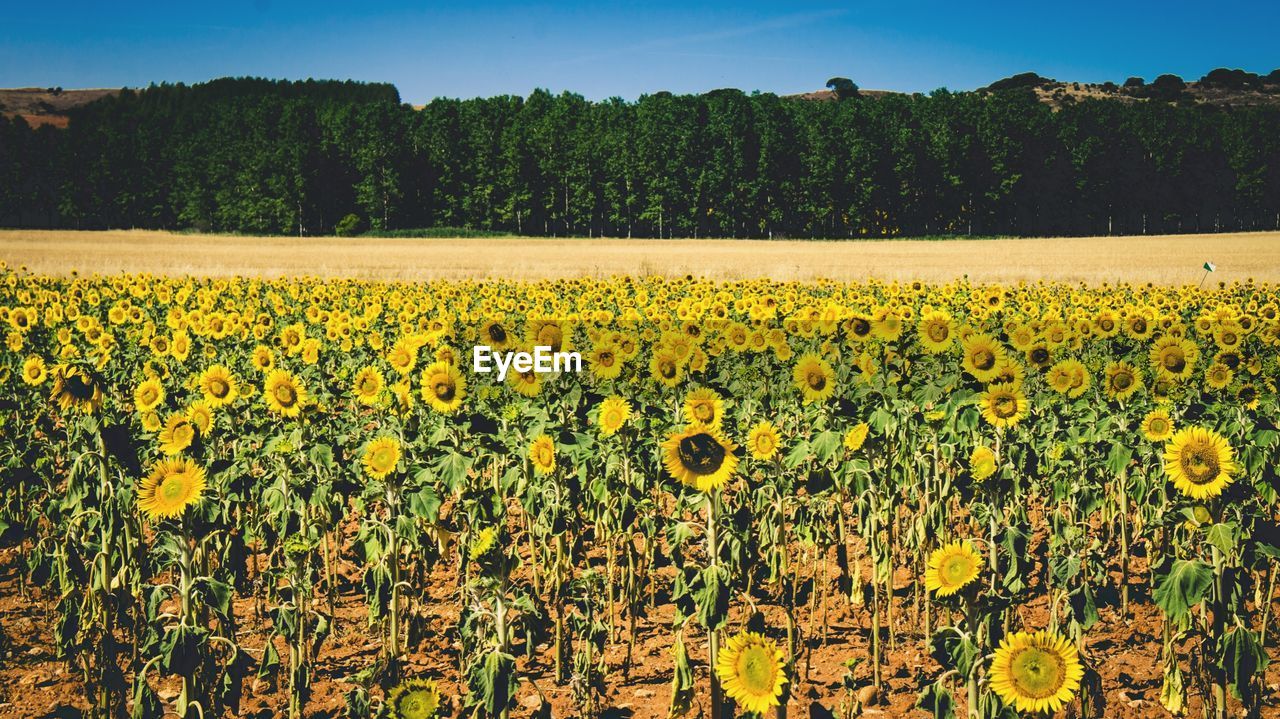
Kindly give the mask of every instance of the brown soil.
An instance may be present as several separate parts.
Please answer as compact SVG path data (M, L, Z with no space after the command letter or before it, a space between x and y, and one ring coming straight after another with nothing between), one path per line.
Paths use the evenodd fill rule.
M798 618L804 647L799 657L790 706L791 715L815 715L816 703L840 716L841 704L852 698L842 687L843 661L862 658L855 672L855 692L866 703L855 716L924 718L928 714L913 707L918 690L941 674L940 666L927 654L919 620L912 607L913 575L900 569L895 578L896 645L887 652L884 693L876 697L870 686L869 612L833 590L817 604L800 609ZM19 595L15 547L0 551L0 624L5 638L0 645L0 717L78 717L88 704L73 670L54 658L52 596L31 588L27 600ZM1101 676L1108 719L1144 719L1169 715L1158 703L1160 688L1160 612L1154 605L1137 596L1129 619L1122 619L1114 606L1101 609L1102 621L1087 633L1087 659ZM661 604L638 621L633 667L625 671L625 619L619 620L619 641L609 647L605 715L617 719L664 719L670 695L673 605ZM375 661L380 649L378 633L367 628L365 605L356 583L359 568L344 562L338 566L340 596L335 609L335 632L325 643L317 659L312 698L306 708L307 717L334 718L342 716L350 677ZM406 675L437 677L455 715L465 691L459 677L455 567L438 566L422 610L426 623L425 639L409 649ZM556 685L549 651L544 649L525 661L522 647L517 647L520 676L533 679L521 682L514 717L529 717L538 705L538 688L550 699L555 717L578 716L570 687ZM264 718L283 715L288 705L283 689L249 678L240 716ZM685 638L695 670L699 693L691 716L707 715L706 635L689 626ZM252 598L236 600L241 643L254 657L260 656L267 619L255 619ZM1016 624L1030 628L1046 624L1048 602L1043 598L1018 608ZM1274 651L1266 680L1268 707L1280 707L1280 664ZM156 689L168 707L177 694L178 680L168 676ZM779 607L761 606L769 626L784 627L784 615ZM1198 716L1202 704L1194 689L1190 689L1189 716ZM1280 708L1263 708L1263 718L1280 717ZM731 629L746 619L744 611L734 611ZM1139 558L1133 568L1135 579L1145 574ZM962 704L963 687L954 687ZM283 643L276 647L286 657Z

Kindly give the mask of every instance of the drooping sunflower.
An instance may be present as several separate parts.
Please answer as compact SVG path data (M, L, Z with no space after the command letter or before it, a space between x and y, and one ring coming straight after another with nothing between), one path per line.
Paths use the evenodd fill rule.
M846 433L843 440L843 444L846 450L850 452L856 452L862 447L869 433L869 426L867 422L862 422L849 429Z
M715 670L726 695L739 705L745 712L763 716L771 709L780 705L780 698L787 680L783 653L773 640L753 632L742 632L728 639L724 648L720 651Z
M298 379L284 369L271 370L265 381L263 395L270 410L277 414L290 418L299 416L308 397L307 392Z
M93 414L102 408L104 399L102 383L95 375L84 369L72 365L59 364L52 371L53 383L51 398L64 411L74 410L86 414Z
M536 472L543 475L548 474L556 469L556 452L554 442L550 436L544 434L536 437L529 447L528 456Z
M382 391L385 385L384 378L380 370L370 364L358 370L353 380L353 392L358 402L363 405L370 406L377 404L381 396Z
M771 421L762 421L754 426L750 431L748 436L747 447L754 459L761 460L769 460L777 454L780 444L780 439L777 427Z
M440 694L437 684L434 680L425 680L413 678L405 681L397 686L388 694L387 705L391 719L432 719L440 707Z
M138 487L137 504L139 509L153 519L180 516L186 508L198 502L206 486L205 470L187 458L161 460L154 465L147 477L143 478Z
M723 486L735 471L738 459L734 453L737 448L715 429L699 425L692 425L684 430L670 435L662 445L664 452L664 465L671 476L686 485L705 492Z
M33 386L37 386L44 383L48 375L46 364L42 358L37 356L33 356L26 359L23 364L22 373L23 381L27 384Z
M1146 439L1153 442L1159 442L1167 440L1173 433L1173 424L1167 409L1159 408L1148 413L1141 422L1141 430Z
M724 412L724 400L713 390L705 387L694 390L687 395L682 408L686 421L691 424L701 424L715 428L720 427Z
M1166 473L1177 488L1185 495L1193 499L1201 500L1218 496L1233 481L1232 476L1236 470L1234 451L1226 439L1214 430L1200 427L1187 427L1175 433L1167 444L1164 459Z
M222 365L212 365L199 376L199 385L205 400L213 408L221 407L235 400L237 381L230 371Z
M466 380L456 366L446 362L437 361L425 368L421 375L421 396L434 410L443 414L452 414L460 408L466 395Z
M1029 403L1022 389L1013 384L1003 383L990 386L979 398L979 404L982 416L991 424L996 427L1012 427L1028 415Z
M400 442L395 437L385 436L374 439L367 444L362 460L366 472L370 477L380 480L385 478L394 471L401 456Z
M798 360L793 371L793 382L800 391L806 403L820 402L829 399L835 392L835 374L830 364L815 354L804 354Z
M983 562L982 557L969 541L956 541L939 548L932 552L928 560L924 578L925 588L940 597L954 595L960 591L977 577Z
M994 475L997 468L996 457L993 451L985 446L977 446L971 453L969 461L970 475L977 481L982 481Z
M148 379L139 384L134 393L135 404L137 411L144 413L154 410L165 398L165 393L161 382L156 379Z
M486 527L475 534L471 542L469 549L469 558L474 561L479 559L489 552L495 546L497 535L495 528L491 527Z
M631 415L630 403L624 398L617 396L611 396L603 400L599 409L597 421L602 436L610 436L616 433L629 419Z
M1076 649L1070 641L1053 633L1041 631L1035 633L1019 632L1005 638L995 653L991 667L990 686L1006 705L1011 706L1018 712L1035 713L1053 713L1073 699L1083 676L1083 668Z
M1108 397L1122 401L1128 398L1142 389L1143 385L1142 378L1137 368L1129 362L1123 361L1117 361L1107 366L1104 373L1105 377L1104 391Z

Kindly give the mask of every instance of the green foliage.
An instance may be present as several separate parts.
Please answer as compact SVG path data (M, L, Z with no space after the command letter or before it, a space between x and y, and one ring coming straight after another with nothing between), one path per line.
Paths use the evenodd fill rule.
M547 236L864 238L898 236L1122 234L1274 229L1280 209L1280 107L1217 107L1212 113L1189 104L1087 100L1051 110L1026 89L1045 80L1029 73L992 84L991 92L894 95L832 103L723 89L701 95L658 93L627 102L537 91L528 96L434 100L420 110L401 104L393 86L348 83L275 83L263 80L220 80L200 85L164 85L123 93L77 109L68 130L32 129L19 119L0 119L0 225L90 228L128 227L288 235L346 234L355 214L375 236L509 234ZM1164 75L1151 84L1125 83L1128 94L1172 102L1185 97L1185 82ZM840 98L858 97L857 87L845 77L830 80ZM1236 83L1236 74L1218 72L1211 82ZM1270 91L1275 82L1244 78Z
M364 225L363 221L356 213L349 213L342 218L336 225L334 230L336 235L343 237L352 237L360 233Z

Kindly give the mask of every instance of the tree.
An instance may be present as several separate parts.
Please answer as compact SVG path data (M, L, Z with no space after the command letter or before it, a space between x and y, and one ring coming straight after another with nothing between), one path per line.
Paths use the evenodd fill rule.
M847 78L839 77L834 77L827 80L826 87L834 92L838 100L843 100L852 99L860 97L860 91L857 85Z

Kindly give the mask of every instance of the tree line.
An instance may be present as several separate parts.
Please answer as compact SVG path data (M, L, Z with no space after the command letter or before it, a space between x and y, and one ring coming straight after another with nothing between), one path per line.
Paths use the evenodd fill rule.
M201 231L309 235L364 228L375 231L451 227L532 235L654 237L875 237L929 235L1058 235L1228 231L1280 228L1280 107L1225 106L1188 102L1084 100L1051 109L1028 88L869 97L849 92L821 101L723 89L699 95L656 94L594 102L572 93L434 100L420 109L401 103L394 85L228 79L195 85L162 85L121 93L73 110L69 127L32 129L21 119L0 120L0 225L25 227L197 229Z

